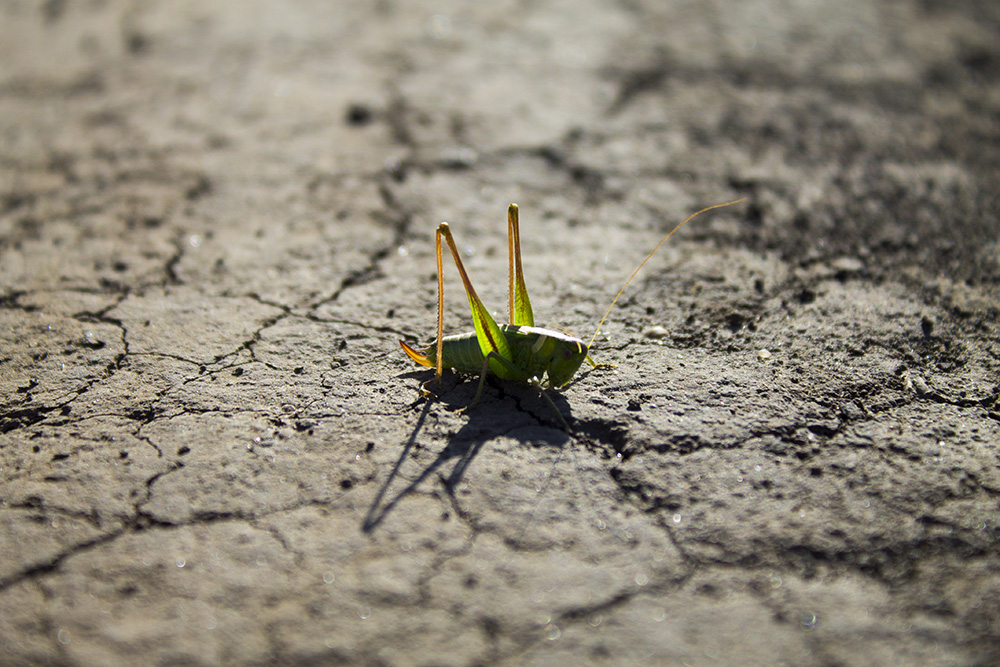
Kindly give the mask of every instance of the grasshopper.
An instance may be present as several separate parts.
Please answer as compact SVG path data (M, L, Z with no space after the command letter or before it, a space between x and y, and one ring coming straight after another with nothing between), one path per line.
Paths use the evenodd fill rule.
M437 341L420 352L403 341L399 341L405 353L419 365L436 368L434 382L440 382L444 368L452 368L461 373L480 376L476 394L468 408L474 407L481 398L486 377L489 372L501 379L535 386L553 410L566 430L571 431L565 419L544 389L561 387L570 381L585 360L594 368L614 366L595 363L589 354L589 349L614 305L636 275L662 244L689 221L704 212L742 202L745 198L704 208L689 216L664 237L635 270L618 293L599 323L589 343L564 333L534 326L534 317L523 275L520 244L518 206L513 203L508 206L508 309L510 324L498 325L482 303L466 271L448 222L441 222L436 231L436 247L438 292ZM457 335L443 336L444 291L442 249L442 237L446 242L457 267L471 307L475 331ZM430 394L425 384L421 391L426 395Z

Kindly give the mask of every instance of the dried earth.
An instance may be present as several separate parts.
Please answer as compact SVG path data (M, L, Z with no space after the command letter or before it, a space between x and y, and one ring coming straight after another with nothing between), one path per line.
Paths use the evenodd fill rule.
M986 665L1000 663L1000 233L1000 3L939 1L463 3L171 2L8 0L0 5L0 637L4 665L267 664L602 664ZM610 314L593 356L618 368L586 372L552 397L574 428L567 434L534 388L490 381L482 403L464 414L476 384L449 374L436 401L419 398L418 387L432 376L402 355L397 339L430 342L435 326L434 226L450 221L482 298L500 312L506 303L506 204L520 203L527 280L540 323L588 338L616 289L662 235L693 209L741 197L748 202L697 218L661 249ZM456 271L447 267L447 331L472 328Z

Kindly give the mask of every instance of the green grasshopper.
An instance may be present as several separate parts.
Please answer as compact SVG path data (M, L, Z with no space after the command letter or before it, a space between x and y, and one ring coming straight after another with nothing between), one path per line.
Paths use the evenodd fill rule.
M522 271L518 211L517 204L510 204L508 210L508 307L510 324L498 325L482 303L466 271L448 223L442 222L436 230L438 293L437 341L420 352L400 339L404 352L419 365L436 368L434 382L440 382L444 368L452 368L461 373L481 376L476 393L468 408L474 407L481 398L487 372L501 379L535 386L554 411L566 430L570 429L563 415L544 390L548 388L558 388L569 382L585 360L594 368L608 367L612 365L595 363L589 355L589 349L614 305L635 276L663 243L689 221L704 212L746 201L740 199L707 207L689 216L664 237L635 270L618 293L599 323L589 343L561 332L534 326L534 318ZM444 292L442 249L442 237L446 241L458 270L471 306L475 331L457 335L443 336ZM430 394L425 385L422 390L425 396Z

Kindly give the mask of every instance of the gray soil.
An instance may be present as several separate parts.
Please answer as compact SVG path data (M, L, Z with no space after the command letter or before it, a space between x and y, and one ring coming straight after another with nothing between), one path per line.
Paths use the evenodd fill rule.
M5 0L0 3L0 658L3 665L397 664L990 665L1000 663L1000 224L1000 3L968 0L675 2L586 0L576 3L220 2ZM469 412L476 382L448 373L432 401L418 391L434 375L403 356L397 340L431 342L436 318L434 226L449 220L483 301L502 314L506 306L506 204L520 203L526 275L539 324L589 338L615 292L658 239L694 209L743 196L747 202L697 217L657 253L611 312L592 354L615 368L584 371L551 397L572 427L567 433L536 388L492 380ZM471 330L468 302L446 257L446 332Z

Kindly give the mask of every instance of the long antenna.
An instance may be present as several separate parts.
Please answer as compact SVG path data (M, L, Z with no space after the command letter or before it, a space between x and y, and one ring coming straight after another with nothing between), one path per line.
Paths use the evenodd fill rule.
M748 199L744 197L733 201L713 205L702 209L690 215L679 224L662 239L639 265L631 275L617 294L600 321L587 347L590 348L600 331L601 327L619 298L638 273L648 261L665 242L675 233L689 221L703 213L716 209L733 205L746 201Z

